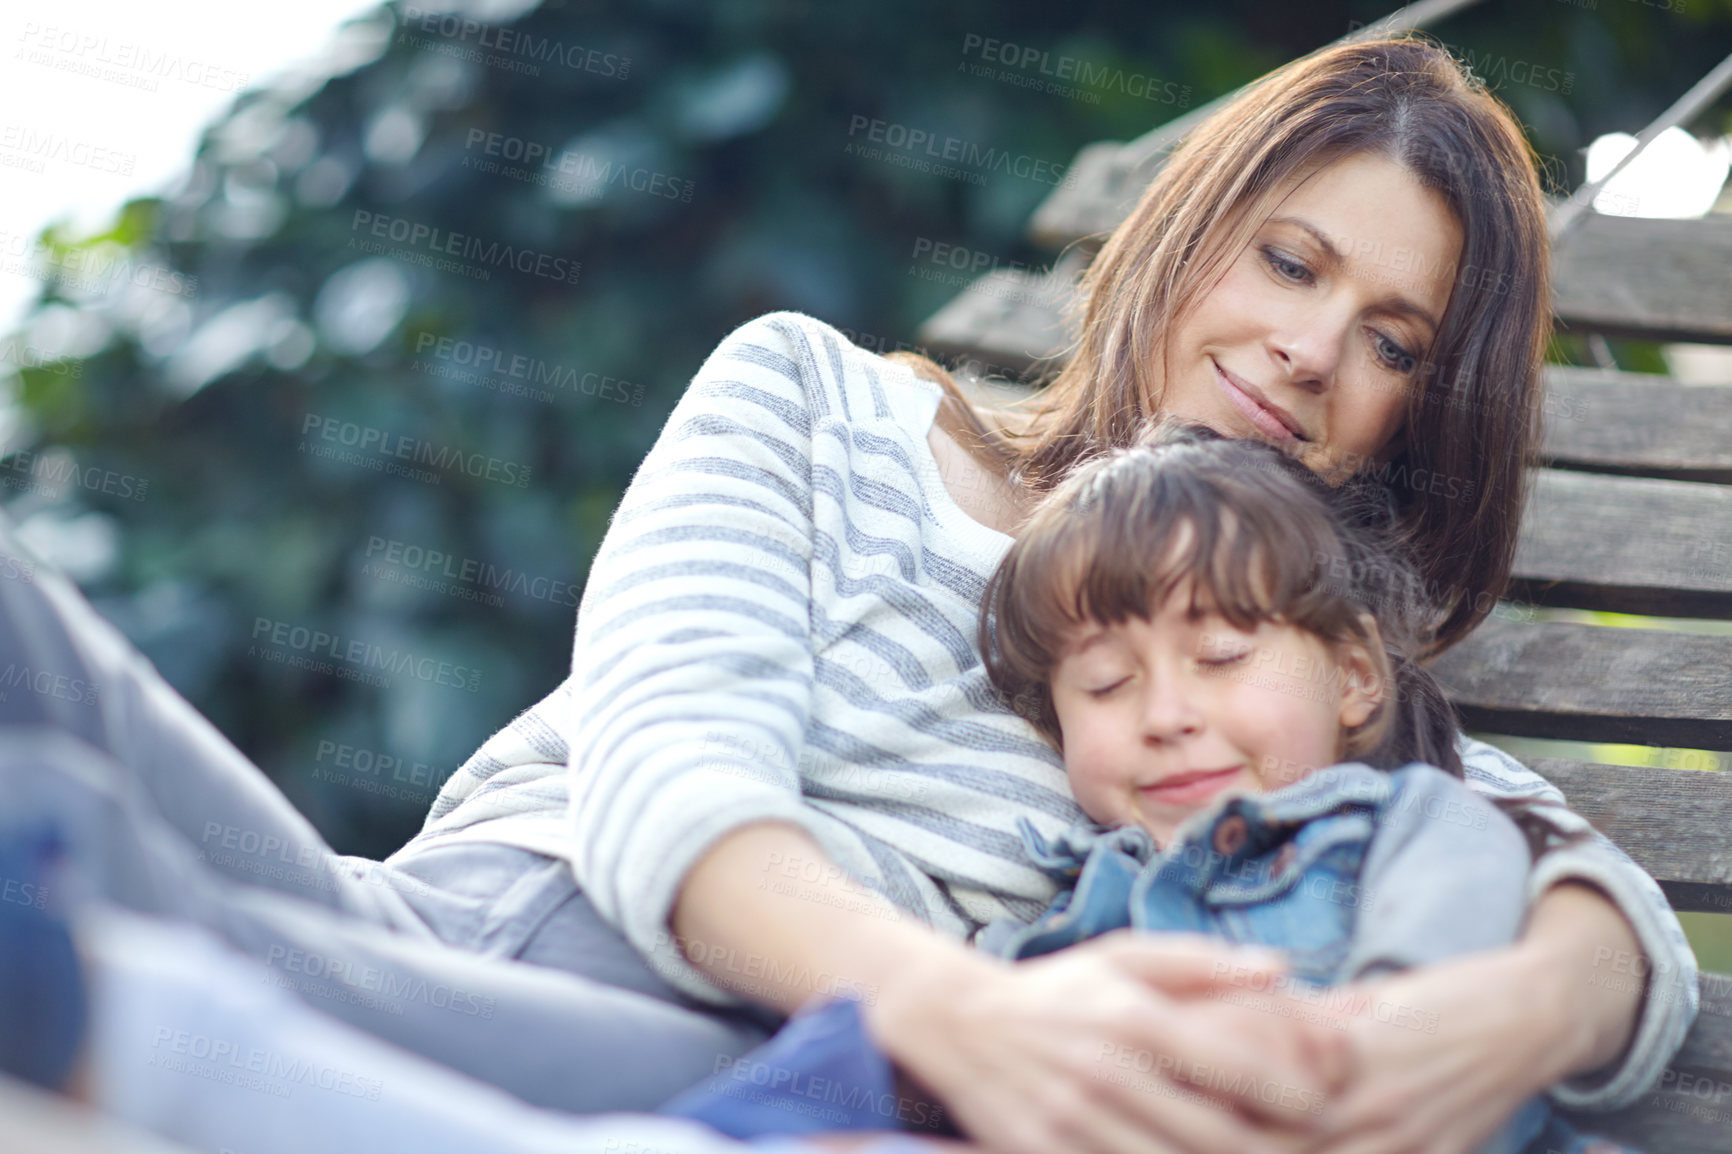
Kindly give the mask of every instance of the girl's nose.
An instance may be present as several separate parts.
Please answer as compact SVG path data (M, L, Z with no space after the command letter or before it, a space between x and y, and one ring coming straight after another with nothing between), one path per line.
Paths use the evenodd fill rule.
M1150 678L1144 694L1141 727L1145 741L1164 742L1195 735L1202 729L1203 719L1182 677L1165 676Z

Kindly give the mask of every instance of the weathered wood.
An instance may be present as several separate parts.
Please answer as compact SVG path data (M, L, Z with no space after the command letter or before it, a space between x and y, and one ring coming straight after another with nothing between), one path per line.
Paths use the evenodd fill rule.
M942 356L955 359L972 359L1005 366L1020 375L1049 366L1056 368L1067 358L1071 335L1065 309L1075 296L1074 279L1087 258L1078 252L1060 260L1048 273L1031 273L1020 270L996 270L975 281L923 325L918 334L919 343Z
M1138 154L1121 142L1100 142L1084 145L1067 169L1067 178L1037 206L1027 229L1034 244L1056 252L1077 241L1093 249L1124 220L1165 159L1166 152L1192 124L1189 115L1144 136L1149 150Z
M1470 728L1489 732L1558 739L1631 743L1703 749L1732 749L1732 637L1548 622L1544 623L1492 618L1437 660L1433 668Z
M1665 888L1675 909L1732 913L1732 842L1725 834L1732 826L1732 774L1703 770L1616 766L1562 759L1530 758L1525 763L1559 787L1575 810L1625 851Z
M1732 388L1684 385L1662 376L1554 366L1547 369L1544 456L1550 462L1569 467L1687 480L1732 483Z
M1572 1114L1570 1119L1584 1131L1615 1137L1652 1154L1726 1154L1732 1129L1732 977L1704 973L1700 979L1701 1011L1682 1047L1667 1068L1658 1087L1627 1109L1611 1114Z
M1534 485L1523 521L1515 565L1515 595L1523 601L1656 616L1732 618L1732 486L1543 469L1534 471ZM1615 644L1620 634L1605 638Z
M1726 342L1732 339L1732 216L1714 215L1695 220L1655 220L1594 215L1582 221L1554 251L1553 266L1557 316L1568 328L1661 340Z

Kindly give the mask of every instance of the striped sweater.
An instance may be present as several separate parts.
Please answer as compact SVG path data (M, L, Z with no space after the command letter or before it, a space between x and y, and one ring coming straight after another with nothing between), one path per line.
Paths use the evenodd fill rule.
M842 901L851 886L868 886L942 932L964 938L1001 914L1032 920L1054 895L1054 882L1027 858L1016 822L1026 816L1050 839L1081 819L1057 755L993 693L980 660L975 634L984 586L1012 541L962 512L946 488L926 440L941 394L937 386L848 342L831 326L797 313L774 313L741 326L706 360L633 479L593 562L579 609L572 674L559 688L496 735L446 782L410 852L429 843L488 840L568 859L591 902L679 989L719 1005L740 1000L709 980L669 943L668 912L687 870L715 840L746 823L776 818L803 827L850 877L824 891ZM1533 871L1532 893L1565 876L1591 879L1621 905L1657 965L1635 1046L1610 1076L1556 1091L1566 1104L1608 1108L1631 1100L1652 1083L1694 1019L1695 961L1657 885L1606 841L1550 852ZM1553 786L1488 745L1463 740L1469 783L1486 794L1562 799ZM789 862L795 882L814 868Z

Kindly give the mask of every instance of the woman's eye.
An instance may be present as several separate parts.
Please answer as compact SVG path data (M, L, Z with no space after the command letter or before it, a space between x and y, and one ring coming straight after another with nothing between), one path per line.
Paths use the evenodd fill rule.
M1278 276L1294 283L1309 283L1312 275L1308 267L1302 263L1292 259L1273 247L1266 247L1262 249L1265 260Z
M1378 358L1388 367L1402 374L1411 373L1416 366L1416 357L1384 334L1374 333L1374 345Z
M1224 668L1241 662L1249 655L1250 649L1230 653L1218 653L1199 658L1199 664L1208 668Z
M1128 682L1129 678L1121 678L1121 679L1103 687L1092 689L1088 691L1091 697L1100 698L1104 697Z

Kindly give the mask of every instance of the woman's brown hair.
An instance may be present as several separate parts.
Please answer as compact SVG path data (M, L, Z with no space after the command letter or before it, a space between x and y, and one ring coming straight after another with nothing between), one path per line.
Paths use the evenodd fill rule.
M1354 643L1371 656L1382 700L1367 722L1344 735L1347 756L1382 769L1423 761L1461 777L1454 713L1435 680L1416 660L1432 614L1420 577L1389 545L1374 514L1378 498L1359 482L1334 492L1305 467L1262 443L1227 440L1206 428L1167 419L1156 423L1146 443L1110 451L1079 464L1042 502L988 583L979 639L986 672L995 689L1058 750L1064 741L1049 686L1054 671L1079 626L1150 618L1175 590L1187 588L1193 609L1205 605L1242 630L1273 620L1305 630L1332 646Z
M1336 161L1361 153L1386 155L1442 197L1462 227L1463 243L1449 305L1409 392L1402 449L1387 465L1366 467L1397 505L1400 533L1441 609L1428 649L1437 652L1465 636L1490 610L1507 585L1526 488L1525 465L1538 437L1539 372L1550 316L1549 255L1535 157L1512 114L1441 47L1420 37L1405 37L1334 46L1293 62L1261 79L1191 132L1095 258L1080 282L1078 336L1067 364L1029 404L1033 421L1023 433L990 429L950 376L924 358L900 356L946 389L939 424L994 471L1018 477L1036 495L1051 490L1077 461L1106 449L1130 444L1158 406L1167 333L1237 256L1288 184ZM1420 477L1451 479L1443 486L1417 483Z

